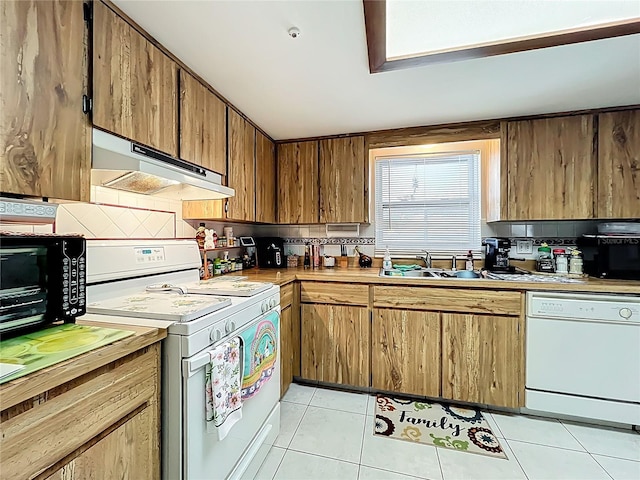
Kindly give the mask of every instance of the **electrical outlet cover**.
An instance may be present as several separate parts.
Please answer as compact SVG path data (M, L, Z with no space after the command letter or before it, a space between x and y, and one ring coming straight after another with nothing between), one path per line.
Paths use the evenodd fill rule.
M529 240L519 240L517 241L516 242L516 254L529 254L533 253L533 242Z

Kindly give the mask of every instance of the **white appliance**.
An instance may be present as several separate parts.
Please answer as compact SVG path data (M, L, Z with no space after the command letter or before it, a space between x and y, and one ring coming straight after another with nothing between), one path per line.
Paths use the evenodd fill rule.
M219 441L217 433L208 433L205 418L205 368L210 359L209 351L221 343L246 331L274 312L280 315L279 287L268 284L268 288L258 288L253 296L237 297L221 297L210 293L193 296L205 303L205 314L181 316L171 310L163 317L166 305L152 301L142 309L118 310L117 305L132 299L136 302L165 295L172 298L182 297L174 291L162 292L146 290L146 286L161 284L197 285L199 281L200 254L196 242L189 240L123 240L107 241L87 240L88 292L89 313L111 315L121 314L175 321L168 327L168 336L163 345L162 380L162 464L163 478L169 480L232 479L253 477L279 433L280 415L280 370L279 329L277 335L277 356L270 379L263 384L256 394L242 402L242 417L223 440ZM191 296L187 294L182 296L188 300ZM211 310L211 301L217 309Z
M526 382L526 409L635 425L640 425L640 297L584 294L527 292Z

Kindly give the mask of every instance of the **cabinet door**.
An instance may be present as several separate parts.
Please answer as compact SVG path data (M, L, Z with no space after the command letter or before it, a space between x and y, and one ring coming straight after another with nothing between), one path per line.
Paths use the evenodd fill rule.
M144 479L154 480L160 477L159 441L157 415L157 406L153 404L142 410L50 476L54 480L80 480L106 478L113 479L117 478Z
M227 158L226 135L226 104L197 80L186 72L181 69L180 74L180 158L186 160L223 175L226 175Z
M586 219L594 217L594 196L596 169L595 133L593 116L589 115L545 119L509 122L507 128L508 215L511 220L571 219Z
M277 148L278 174L278 223L291 224L301 224L318 223L319 219L318 149L318 141L313 141L279 144Z
M625 111L599 114L598 139L598 191L597 218L640 218L640 110Z
M372 338L372 387L381 390L435 397L440 396L441 371L440 330L440 315L436 312L429 312L383 309L375 308L373 315Z
M369 355L370 325L367 307L358 307L312 304L304 304L301 309L302 323L302 377L310 380L364 387L369 387L370 359Z
M256 221L266 223L277 223L276 210L276 171L275 144L260 132L256 132Z
M293 378L293 353L294 349L293 340L292 307L288 306L281 311L280 326L280 344L281 386L281 397L285 394L291 383Z
M83 94L87 93L87 73L88 69L87 40L88 32L83 17L82 1L0 1L0 100L2 107L0 114L0 191L8 193L82 201L89 201L90 187L90 127L82 109Z
M339 222L367 222L366 206L367 186L367 162L365 156L364 137L360 136L321 140L319 152L320 198L320 223Z
M229 127L228 135L229 155L228 170L229 176L228 180L229 186L235 189L235 196L229 199L227 216L231 219L251 221L255 221L255 128L236 112L229 109Z
M504 317L469 314L442 313L442 397L469 402L509 407L524 406L524 352L521 323L521 317L509 316Z
M93 31L93 124L98 127L154 148L177 157L177 121L177 69L176 64L103 3L96 0L94 4Z

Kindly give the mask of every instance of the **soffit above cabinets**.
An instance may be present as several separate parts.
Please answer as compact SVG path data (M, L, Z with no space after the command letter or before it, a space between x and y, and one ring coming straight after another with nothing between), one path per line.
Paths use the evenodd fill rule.
M130 1L113 0L116 5L272 137L276 140L319 136L422 125L428 125L636 104L640 104L640 34L477 59L425 66L376 74L369 74L363 4L359 1L269 1L213 2L166 0ZM295 40L287 32L294 25L301 31Z

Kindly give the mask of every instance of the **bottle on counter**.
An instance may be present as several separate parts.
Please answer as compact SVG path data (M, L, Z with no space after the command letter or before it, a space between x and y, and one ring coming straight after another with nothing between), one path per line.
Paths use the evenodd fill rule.
M474 261L473 254L471 250L469 250L466 259L465 266L465 270L472 271L474 270Z
M390 253L388 246L386 248L382 266L385 271L389 271L393 269L392 261Z
M217 248L218 246L218 237L216 232L214 228L213 230L213 240L214 248Z
M304 256L303 267L305 268L309 268L311 264L310 261L310 245L308 242L305 246L305 251Z
M205 224L206 223L200 223L199 226L196 231L195 238L197 242L200 249L204 249L205 238L206 236L205 229L206 231Z
M313 267L315 268L319 268L320 266L320 245L314 245L313 248Z

